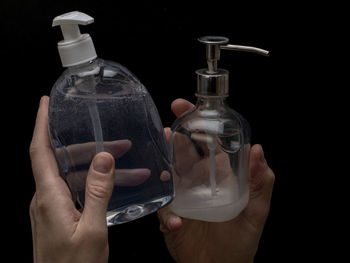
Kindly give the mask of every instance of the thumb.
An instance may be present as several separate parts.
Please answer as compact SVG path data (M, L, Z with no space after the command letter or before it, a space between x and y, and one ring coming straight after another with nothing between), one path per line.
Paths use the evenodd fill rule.
M250 183L250 188L252 197L258 196L263 197L264 201L269 202L271 198L272 191L275 178L275 176L271 169L270 169L264 156L264 152L261 146L257 144L252 147L251 151L250 162L250 176L251 174Z
M170 147L170 143L171 129L169 127L165 127L164 130L164 132L168 146L169 147Z
M115 174L114 159L112 155L106 152L101 152L96 155L93 160L89 170L86 182L85 204L81 220L90 225L106 225L106 212L109 200L112 194L115 178Z
M254 145L250 152L250 198L247 206L243 212L245 213L245 218L250 220L251 224L262 230L265 222L267 218L269 212L273 188L275 177L274 173L269 167L265 159L263 150L261 145Z

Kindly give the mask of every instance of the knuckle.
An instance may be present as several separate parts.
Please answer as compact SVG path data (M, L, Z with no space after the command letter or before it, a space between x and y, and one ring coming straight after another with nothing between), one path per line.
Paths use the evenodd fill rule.
M267 177L267 182L273 185L275 181L275 175L273 171L272 172L271 168L268 168Z
M109 193L109 191L104 186L96 184L88 184L87 187L87 193L92 197L96 199L102 199L108 197Z
M29 149L29 154L32 161L36 158L40 159L44 155L52 151L51 146L50 144L42 143L38 142L38 140L34 138L33 138L30 144Z
M34 214L36 210L36 196L34 195L30 203L29 210L31 216L34 215Z
M36 196L33 207L35 212L39 213L40 214L44 214L48 211L50 206L50 202L48 202L47 198L41 197Z
M34 156L37 155L38 149L37 145L32 141L30 144L29 149L29 154L31 158L32 160Z

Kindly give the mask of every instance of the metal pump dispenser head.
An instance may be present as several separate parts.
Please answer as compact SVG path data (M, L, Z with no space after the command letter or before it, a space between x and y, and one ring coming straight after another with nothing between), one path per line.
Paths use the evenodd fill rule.
M197 91L196 95L203 97L210 96L227 97L229 94L229 71L222 69L218 68L217 64L220 57L220 50L223 49L238 51L243 51L252 52L267 56L269 55L269 51L254 47L235 45L228 44L229 40L228 38L219 36L205 36L198 39L200 43L206 44L206 57L208 65L208 68L202 69L196 71L197 75Z

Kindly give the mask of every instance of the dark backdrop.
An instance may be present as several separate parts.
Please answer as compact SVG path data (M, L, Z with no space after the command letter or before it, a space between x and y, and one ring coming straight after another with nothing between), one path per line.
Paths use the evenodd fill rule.
M89 32L93 39L99 57L119 62L135 73L151 94L158 108L164 126L170 126L175 119L170 110L170 103L176 98L181 97L195 102L196 77L194 71L206 66L204 46L198 43L197 38L203 35L222 35L230 38L230 43L256 46L270 50L272 55L268 58L253 54L223 51L219 65L231 71L229 104L246 118L251 125L253 143L262 143L267 161L276 174L276 180L271 209L256 258L256 262L288 262L301 257L305 258L314 256L309 247L318 231L311 231L314 222L308 218L315 211L313 199L304 199L311 194L304 186L305 178L317 176L307 172L310 157L308 144L312 135L310 128L317 122L315 116L319 101L315 79L326 80L322 73L312 71L313 65L321 62L314 45L324 27L317 12L318 6L307 7L303 4L270 4L266 2L239 4L234 1L109 1L105 0L95 1L1 0L1 15L2 99L5 142L11 145L6 148L6 168L3 185L4 191L10 192L5 199L3 217L11 231L6 248L13 258L30 262L32 257L32 245L29 215L29 204L35 190L29 159L28 150L39 100L42 95L49 95L52 86L62 71L56 45L62 38L59 28L51 28L53 17L69 11L79 10L95 17L95 24L80 28L82 32ZM155 213L133 222L109 228L110 262L172 262L167 252Z

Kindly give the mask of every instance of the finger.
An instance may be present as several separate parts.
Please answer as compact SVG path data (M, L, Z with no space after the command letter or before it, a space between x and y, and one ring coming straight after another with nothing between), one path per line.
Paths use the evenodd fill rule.
M237 176L235 176L233 170L229 156L225 153L222 153L215 155L215 176L217 185L221 185L225 187L230 187L234 188L237 184ZM211 183L210 178L210 168L211 166L209 157L198 162L194 165L193 170L196 171L191 178L192 184L194 186L204 184L210 187Z
M150 169L140 168L136 169L117 169L116 172L115 185L120 186L135 186L139 185L143 183L150 177L151 173Z
M179 99L174 100L171 105L171 108L173 112L176 116L177 117L181 116L182 114L191 109L194 108L194 105L188 101L184 99L179 98Z
M263 225L268 215L269 211L275 177L273 171L269 168L265 159L262 147L259 145L254 145L251 150L250 157L250 197L249 202L244 212L253 225L259 226Z
M33 136L30 146L30 155L33 173L36 184L37 192L41 192L58 184L64 183L60 176L55 158L51 148L48 131L48 107L49 99L47 96L43 96L41 99L37 115Z
M151 173L150 169L142 168L138 168L136 169L115 169L115 185L120 186L135 186L139 185L143 183L150 177ZM68 184L71 190L75 192L77 191L81 191L85 188L88 171L84 170L69 174L66 178Z
M174 213L173 214L172 210L167 206L158 210L158 212L157 212L160 223L160 229L163 233L172 232L179 230L182 226L182 219Z
M67 154L74 163L70 163L70 166L77 166L87 164L91 162L96 153L96 143L94 142L70 145L66 147L57 149L57 154L60 159L64 160L64 154ZM103 142L104 151L112 154L116 158L120 157L130 150L132 144L130 140L124 139L126 140L119 140L108 142Z
M170 147L170 143L171 129L169 127L165 127L167 128L164 128L164 132L168 146L169 147Z
M273 185L275 177L272 171L269 167L265 159L263 150L261 146L257 144L252 147L250 155L250 189L252 194L257 193L264 192L267 197L271 196L272 190Z
M122 139L124 140L118 140L110 142L105 142L104 145L104 151L111 153L115 158L118 158L122 156L127 152L129 151L132 146L132 142L131 141L127 139Z
M94 158L89 170L86 182L85 200L85 204L82 216L81 221L91 226L106 226L106 212L109 200L113 192L115 178L114 159L112 155L106 152L102 152L97 154Z
M171 175L169 171L165 170L164 170L161 172L160 179L162 182L166 182L170 180L171 179Z
M175 170L181 174L190 171L195 163L201 160L201 158L198 153L192 142L188 136L183 134L179 132L175 132L174 134L173 132L173 139L174 149L173 147L174 155L174 166Z
M37 230L35 214L36 208L36 195L35 193L30 204L30 209L29 209L31 225L32 235L33 248L36 248L37 248ZM38 262L36 260L37 256L37 252L36 249L34 249L33 252L33 256L34 262Z

